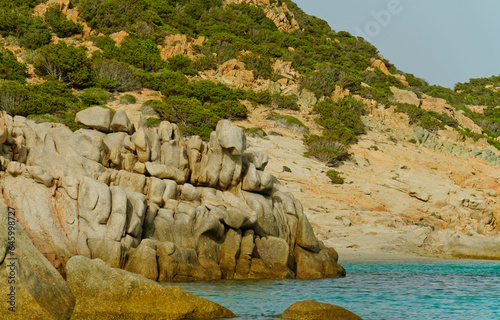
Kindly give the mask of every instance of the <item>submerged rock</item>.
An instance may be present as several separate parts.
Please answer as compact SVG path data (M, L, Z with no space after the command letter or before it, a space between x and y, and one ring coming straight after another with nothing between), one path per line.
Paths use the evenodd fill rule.
M319 302L310 300L298 302L293 304L282 313L278 318L294 320L360 320L362 318L350 311L339 306Z
M102 260L92 260L82 256L75 256L70 259L66 267L68 285L71 289L76 299L76 305L71 320L84 319L174 319L205 319L234 318L235 316L230 310L210 301L183 291L179 288L174 286L163 286L155 282L123 270L110 268Z

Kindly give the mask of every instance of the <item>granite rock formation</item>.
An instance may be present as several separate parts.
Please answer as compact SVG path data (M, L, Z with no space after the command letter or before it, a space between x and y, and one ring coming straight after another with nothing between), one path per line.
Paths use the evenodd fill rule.
M96 130L82 129L74 132L62 125L49 123L39 124L18 116L13 118L4 113L2 132L6 132L0 158L0 187L3 205L16 208L18 220L40 252L65 276L65 264L72 256L81 255L94 259L99 258L111 267L120 268L142 275L152 280L171 281L247 278L317 278L342 276L346 272L338 265L336 253L318 241L300 203L289 193L281 192L274 182L275 178L264 170L269 158L262 151L246 150L245 137L241 129L224 120L219 123L207 143L197 136L182 137L176 124L162 122L158 128L149 128L142 118L133 135L123 114L114 114L120 119L95 119L95 123L85 123ZM88 114L103 111L91 108L81 112ZM110 126L119 122L125 126ZM112 128L120 128L118 132L111 132Z

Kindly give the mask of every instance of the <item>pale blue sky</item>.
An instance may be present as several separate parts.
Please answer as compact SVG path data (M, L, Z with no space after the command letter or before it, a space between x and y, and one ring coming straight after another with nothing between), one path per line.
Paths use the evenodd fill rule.
M378 48L381 53L400 70L413 74L426 80L430 83L452 88L456 82L464 82L471 78L486 77L500 74L500 0L329 0L294 0L306 13L316 16L327 21L334 31L345 30L356 36L364 34L368 41Z

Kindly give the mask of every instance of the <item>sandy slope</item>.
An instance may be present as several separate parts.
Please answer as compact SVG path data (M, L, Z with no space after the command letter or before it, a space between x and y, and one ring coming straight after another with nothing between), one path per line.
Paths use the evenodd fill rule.
M359 143L352 147L353 159L336 169L347 179L344 185L333 185L324 173L331 168L316 160L304 157L305 148L298 133L283 128L261 115L262 110L251 114L249 119L237 124L248 127L262 127L270 135L263 139L254 137L247 138L249 146L265 150L270 155L270 162L266 170L276 176L284 189L291 192L301 201L318 237L339 251L344 260L374 259L378 256L383 259L408 259L416 256L400 254L435 255L432 249L425 246L424 242L432 230L451 229L470 234L498 235L496 224L485 226L471 216L468 208L461 208L464 201L478 201L498 217L499 208L497 196L500 191L500 168L486 165L483 161L473 158L460 158L442 153L434 152L378 131L370 131L360 139ZM291 172L284 172L283 166L290 168Z

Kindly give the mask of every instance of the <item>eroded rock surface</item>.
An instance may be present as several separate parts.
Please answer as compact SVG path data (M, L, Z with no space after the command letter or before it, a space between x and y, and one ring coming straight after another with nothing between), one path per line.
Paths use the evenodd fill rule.
M75 298L63 278L34 246L21 225L14 221L16 211L10 209L11 214L7 213L4 208L0 207L0 275L2 298L0 314L0 319L12 320L17 319L21 320L42 319L63 320L70 319L75 303Z

